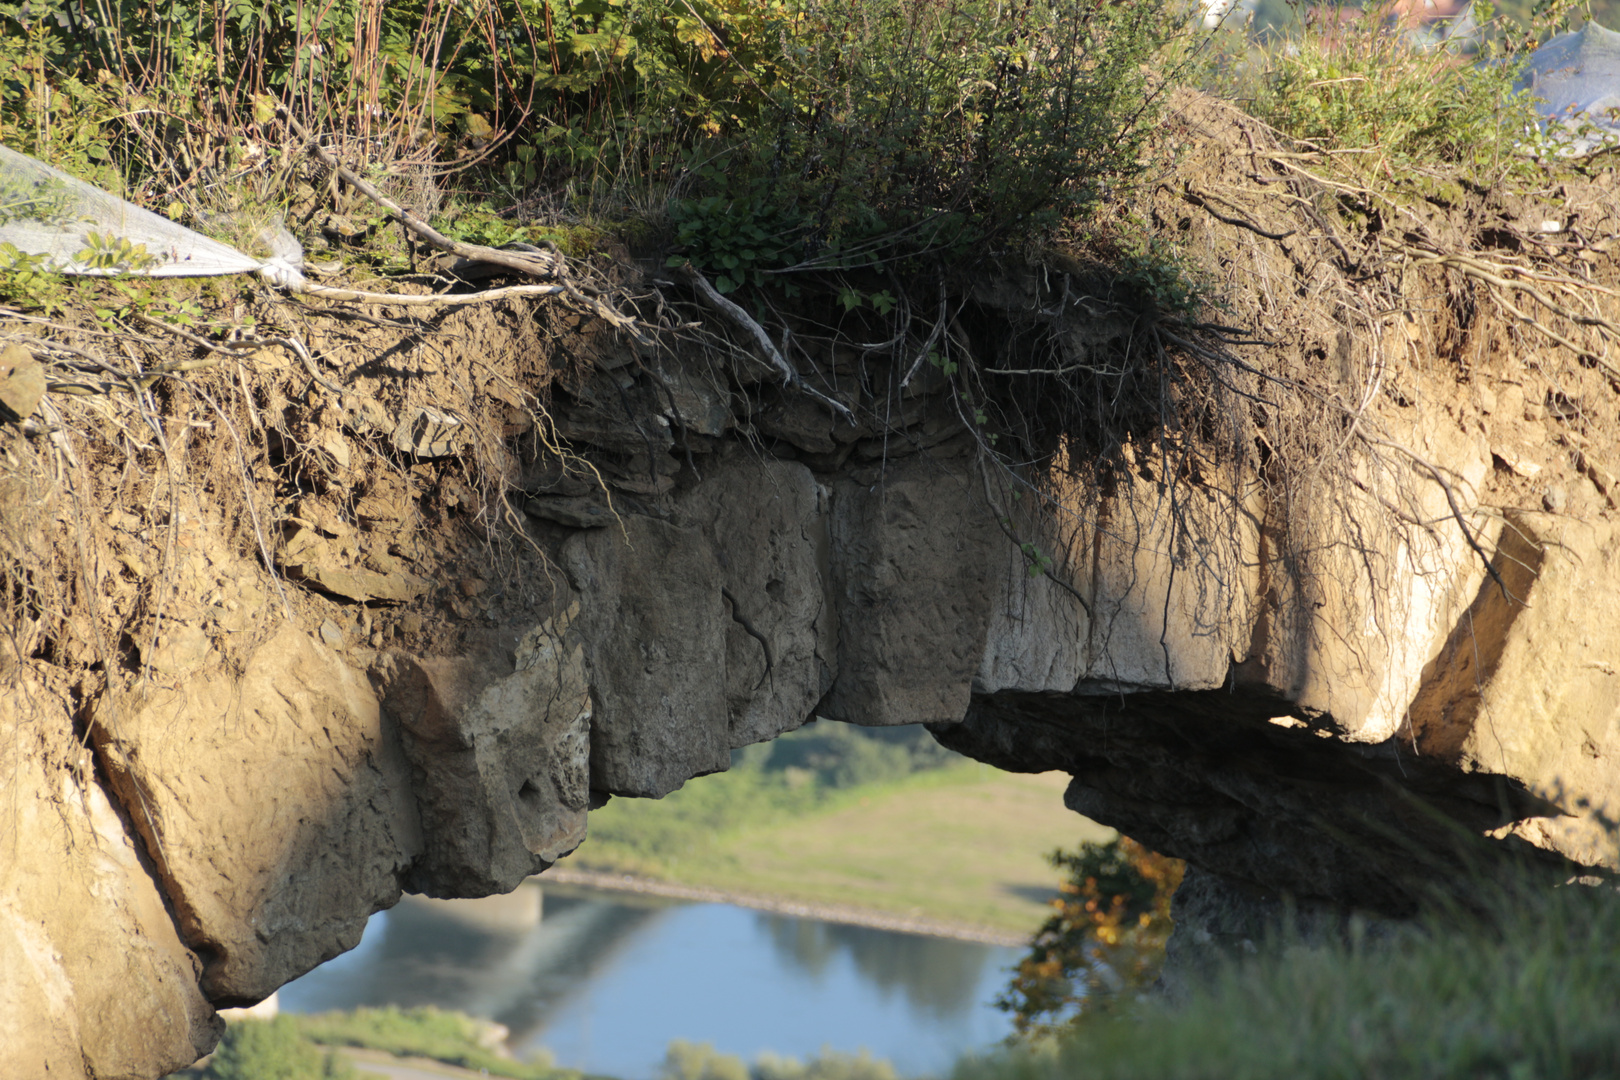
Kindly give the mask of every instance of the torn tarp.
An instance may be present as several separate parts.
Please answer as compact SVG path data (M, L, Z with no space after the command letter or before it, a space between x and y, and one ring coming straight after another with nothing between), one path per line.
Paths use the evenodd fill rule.
M1560 154L1582 156L1620 145L1620 32L1612 31L1590 21L1581 29L1552 37L1528 58L1517 85L1539 99L1538 108L1546 119L1546 136Z
M127 202L33 158L0 146L0 246L0 252L41 259L40 268L60 273L105 276L125 273L149 276L204 276L256 273L274 285L298 291L303 285L301 245L279 224L260 235L272 254L268 259L255 258Z

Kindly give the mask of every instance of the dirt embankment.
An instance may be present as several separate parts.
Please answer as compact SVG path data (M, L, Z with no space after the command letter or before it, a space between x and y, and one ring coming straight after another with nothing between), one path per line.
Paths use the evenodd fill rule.
M778 356L680 279L601 260L611 296L658 330L643 344L562 305L500 304L426 315L373 306L299 305L236 286L197 286L189 298L237 333L130 321L114 335L86 311L0 312L0 334L38 361L51 389L22 423L0 423L0 542L4 547L0 938L9 1076L150 1076L189 1062L217 1037L213 1007L251 1002L356 942L367 917L408 890L446 897L508 890L582 842L590 807L609 795L657 797L815 714L867 724L931 722L942 739L1004 767L1070 771L1069 805L1219 876L1316 900L1404 911L1454 854L1452 824L1594 864L1615 858L1599 827L1617 806L1620 537L1616 535L1620 189L1607 162L1510 189L1434 175L1366 187L1224 106L1187 97L1162 133L1176 160L1135 202L1049 250L898 287L895 309L847 308L837 284L755 312Z

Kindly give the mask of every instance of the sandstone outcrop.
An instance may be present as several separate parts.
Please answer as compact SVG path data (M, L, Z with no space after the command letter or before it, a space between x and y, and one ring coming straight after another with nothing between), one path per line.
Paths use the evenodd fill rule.
M181 939L152 870L122 808L108 798L96 776L90 748L73 733L71 688L47 668L30 665L11 669L0 705L0 782L6 820L0 845L0 1013L9 1020L0 1048L0 1074L10 1077L119 1078L148 1077L179 1068L211 1049L222 1026L201 989L202 961Z
M509 891L587 841L589 809L609 796L660 797L814 716L867 725L926 723L943 743L1004 769L1069 771L1068 806L1194 864L1184 907L1241 939L1243 896L1399 917L1467 860L1513 855L1615 867L1620 795L1620 494L1604 437L1615 409L1613 370L1528 339L1432 259L1361 308L1332 244L1394 242L1306 232L1305 218L1234 225L1229 213L1179 225L1185 189L1166 182L1147 204L1208 267L1260 259L1226 283L1254 338L1169 339L1072 256L947 283L976 383L868 333L797 337L813 396L778 387L772 364L720 339L634 345L587 321L500 309L448 316L435 332L476 344L464 356L392 327L310 341L346 376L339 395L273 358L252 359L257 394L169 402L163 448L133 446L88 405L58 441L2 426L11 472L0 478L0 537L17 566L0 653L1 956L17 977L0 984L0 1020L30 1040L6 1045L5 1076L153 1077L210 1049L217 1007L248 1004L357 942L368 916L408 891L446 898ZM1192 112L1188 167L1235 184L1257 164L1231 148L1260 145ZM1089 413L1061 412L1075 385L984 391L1038 370L1086 371ZM1562 198L1586 234L1620 233L1617 205L1572 186ZM1284 296L1267 282L1315 273L1319 294ZM1409 210L1432 233L1451 219L1430 199ZM226 418L263 439L259 458L225 435ZM1305 215L1295 203L1257 198L1244 212ZM1275 183L1305 183L1272 161Z

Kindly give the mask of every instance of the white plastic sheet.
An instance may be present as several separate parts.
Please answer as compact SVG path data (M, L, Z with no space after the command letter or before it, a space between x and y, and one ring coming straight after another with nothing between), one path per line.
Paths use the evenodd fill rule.
M1530 55L1518 86L1528 90L1543 103L1539 106L1547 121L1547 134L1560 153L1578 157L1620 145L1620 32L1612 31L1590 21L1582 29L1555 36Z
M302 250L296 239L278 224L262 237L272 253L269 259L255 258L127 202L33 158L0 146L0 244L10 245L21 255L40 257L42 269L61 273L105 276L123 273L151 276L207 276L256 273L274 285L293 290L303 287Z

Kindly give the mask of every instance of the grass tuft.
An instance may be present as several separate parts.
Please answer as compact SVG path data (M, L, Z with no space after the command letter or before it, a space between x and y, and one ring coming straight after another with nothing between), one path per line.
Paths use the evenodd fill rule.
M961 1063L954 1080L1032 1080L1076 1076L1106 1080L1328 1080L1393 1077L1583 1080L1620 1074L1620 1029L1613 1006L1620 997L1620 903L1611 887L1569 886L1539 896L1498 899L1486 918L1435 918L1386 938L1318 948L1278 941L1258 956L1227 966L1179 1007L1145 1002L1126 1018L1083 1023L1065 1040Z

